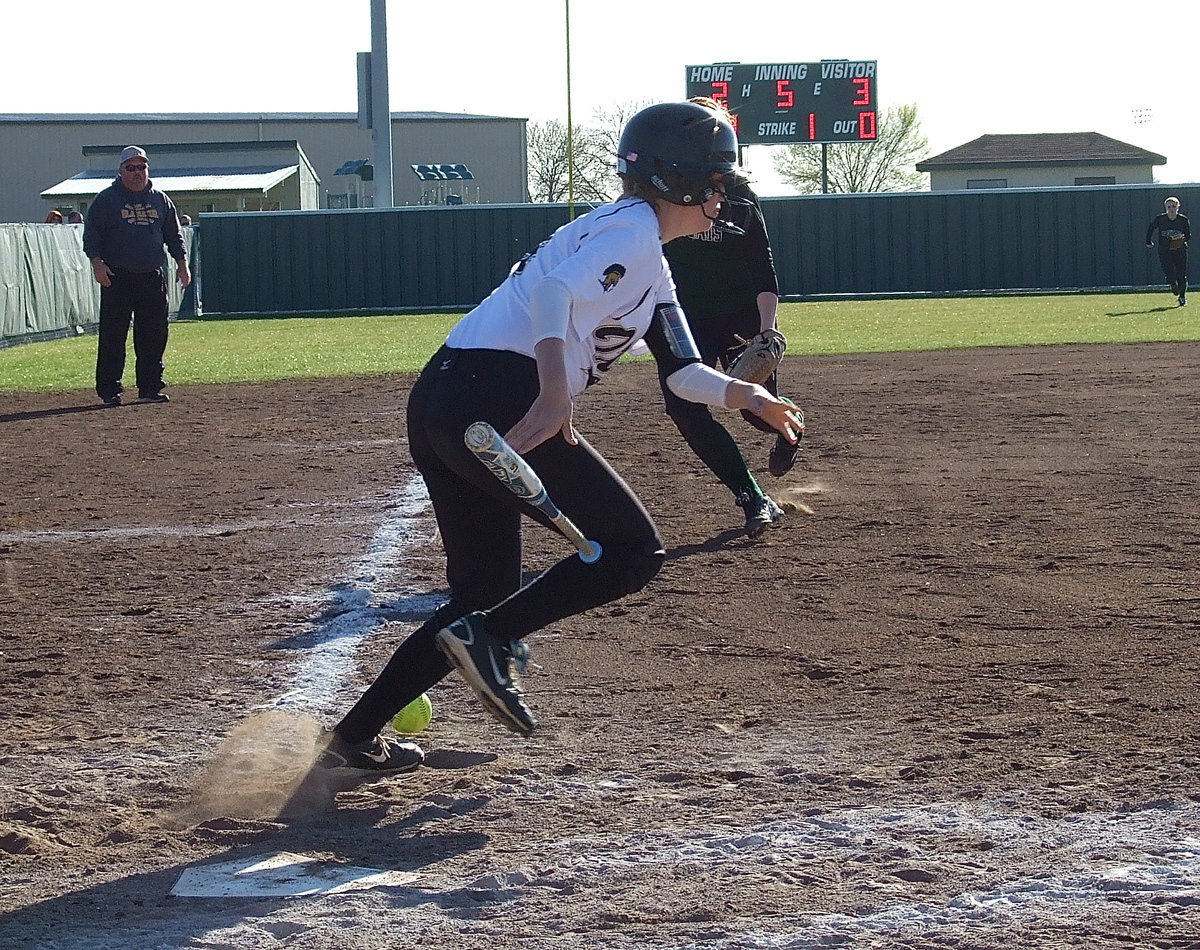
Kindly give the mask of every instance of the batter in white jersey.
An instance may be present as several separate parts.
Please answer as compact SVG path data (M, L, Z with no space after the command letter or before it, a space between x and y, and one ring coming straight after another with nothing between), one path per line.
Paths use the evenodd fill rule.
M648 330L656 305L676 303L673 284L661 250L658 220L651 205L642 199L627 199L598 208L558 230L549 240L514 266L508 278L452 330L446 342L451 347L508 350L534 357L534 334L530 318L531 292L545 279L557 280L570 295L571 305L564 341L569 391L576 397Z
M521 638L548 624L635 592L648 584L661 567L665 552L656 528L632 490L572 426L572 401L638 339L644 337L674 392L682 398L753 412L794 442L800 426L793 407L758 386L733 380L701 362L678 304L660 246L673 238L711 228L736 165L737 140L729 124L710 110L690 103L671 103L645 108L629 121L620 139L618 169L626 195L564 226L521 262L489 297L462 319L423 371L408 400L409 451L428 488L445 550L450 600L401 644L371 687L329 735L322 763L383 771L414 769L423 759L418 746L379 734L395 713L456 668L492 715L518 734L529 734L537 725L514 676L514 659L523 653ZM551 527L545 516L510 493L463 444L463 433L475 421L489 421L532 466L559 507L586 536L599 542L604 555L591 564L572 554L529 583L522 586L521 517L530 517Z

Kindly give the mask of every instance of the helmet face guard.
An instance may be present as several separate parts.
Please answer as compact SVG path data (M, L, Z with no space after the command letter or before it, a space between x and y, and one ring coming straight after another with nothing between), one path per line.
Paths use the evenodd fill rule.
M729 189L737 180L737 139L731 125L718 113L694 103L666 103L647 107L631 118L623 130L618 149L617 172L643 185L670 203L683 206L700 205L712 198L722 183Z
M722 212L734 206L749 207L752 203L747 199L734 195L730 190L737 184L744 183L746 179L740 175L736 175L733 180L723 182L726 192L722 199ZM719 217L709 217L705 211L705 215L712 223L713 229L733 235L742 235L746 233L744 229L728 219Z

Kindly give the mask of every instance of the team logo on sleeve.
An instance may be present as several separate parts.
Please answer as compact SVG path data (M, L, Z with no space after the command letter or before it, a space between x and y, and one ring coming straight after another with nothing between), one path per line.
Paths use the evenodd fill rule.
M608 266L603 272L603 276L599 281L605 294L612 290L626 273L626 268L619 264L615 263Z

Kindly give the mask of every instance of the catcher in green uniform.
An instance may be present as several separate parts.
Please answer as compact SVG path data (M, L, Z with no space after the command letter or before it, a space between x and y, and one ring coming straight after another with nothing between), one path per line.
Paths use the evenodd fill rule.
M676 239L663 248L702 360L712 367L719 365L734 377L759 383L777 395L776 370L786 347L785 337L775 328L778 299L778 283L766 229L756 195L744 182L726 190L731 201L722 212L723 221L704 234ZM743 509L748 536L758 537L784 513L760 487L735 440L706 406L681 400L664 384L662 390L667 412L694 453L732 493L736 504ZM800 444L777 438L768 456L768 471L779 478L792 469ZM749 415L742 413L753 426L765 432L774 432Z

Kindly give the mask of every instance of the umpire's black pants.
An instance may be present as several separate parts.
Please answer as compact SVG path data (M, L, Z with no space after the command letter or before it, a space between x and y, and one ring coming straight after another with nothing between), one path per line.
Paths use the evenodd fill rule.
M486 611L488 630L505 639L518 639L546 625L641 589L659 571L665 554L656 527L632 490L582 437L574 447L557 435L524 456L541 478L551 498L587 537L599 541L605 553L590 566L573 553L522 588L521 515L551 526L540 512L513 496L465 446L462 435L472 422L487 421L502 435L524 416L539 391L536 361L519 354L488 350L461 350L444 347L436 353L413 388L408 405L408 435L412 457L427 485L445 550L451 600L402 643L378 678L336 729L348 742L362 741L374 735L398 711L451 671L434 642L438 630L467 612Z
M106 400L122 391L122 379L126 358L126 342L132 317L135 358L135 376L139 396L156 395L163 387L163 360L168 338L168 298L164 272L160 269L145 274L114 268L110 286L100 289L99 337L96 370L96 392L100 398Z

